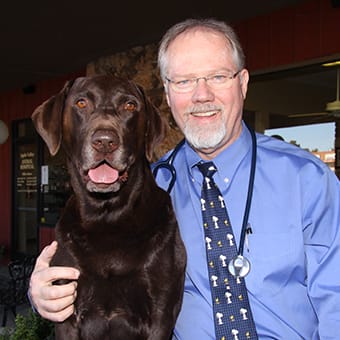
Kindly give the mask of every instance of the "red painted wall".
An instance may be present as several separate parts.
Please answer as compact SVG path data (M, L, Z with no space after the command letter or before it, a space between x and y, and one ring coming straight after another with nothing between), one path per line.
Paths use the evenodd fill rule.
M238 23L234 25L239 35L247 57L247 68L252 71L296 63L340 53L340 8L332 8L330 0L311 0L294 7L290 7L270 14L254 18ZM42 82L38 84L36 94L26 95L20 90L0 94L0 118L10 127L10 120L29 117L36 106L59 90L66 80L77 75L68 75L60 78ZM10 169L10 147L11 143L10 139L0 147L0 244L10 245L10 206L11 202L10 191L11 176ZM54 231L50 228L40 229L40 242L41 246L48 244L54 237ZM85 71L79 74L85 74Z
M330 0L313 0L304 2L298 6L291 7L266 15L249 19L234 25L240 36L241 41L245 51L248 69L252 71L296 63L340 53L340 8L333 8Z

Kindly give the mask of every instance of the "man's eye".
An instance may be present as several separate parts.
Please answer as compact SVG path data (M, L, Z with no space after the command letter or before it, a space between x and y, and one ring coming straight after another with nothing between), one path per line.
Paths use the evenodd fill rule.
M175 84L180 87L184 87L190 84L191 81L188 79L183 79L185 80L176 81L176 82Z
M127 102L126 102L124 106L124 109L131 112L135 111L137 107L135 103L131 101Z
M80 99L76 101L76 106L81 109L85 108L87 105L87 103L85 99Z
M213 82L218 83L222 83L226 81L227 80L227 76L226 75L218 74L219 75L215 75L211 78Z

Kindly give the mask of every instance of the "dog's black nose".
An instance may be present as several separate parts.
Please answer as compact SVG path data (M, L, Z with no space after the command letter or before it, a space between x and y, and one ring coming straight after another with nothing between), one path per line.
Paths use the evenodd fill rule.
M98 130L92 135L91 142L93 148L97 151L101 153L111 153L117 149L119 145L119 139L117 135L112 131L102 129L104 130Z

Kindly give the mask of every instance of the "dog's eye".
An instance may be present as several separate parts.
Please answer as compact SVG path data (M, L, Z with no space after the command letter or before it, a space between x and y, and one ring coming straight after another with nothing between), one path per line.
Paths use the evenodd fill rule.
M86 100L82 99L80 99L76 101L76 104L78 108L82 109L86 107L87 105L87 104Z
M130 101L128 102L126 102L124 106L124 109L131 112L136 110L136 104L134 102Z

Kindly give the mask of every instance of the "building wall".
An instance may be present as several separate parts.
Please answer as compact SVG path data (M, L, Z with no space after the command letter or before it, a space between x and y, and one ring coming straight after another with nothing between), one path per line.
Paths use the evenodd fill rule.
M332 171L335 171L335 152L334 150L331 150L327 151L320 151L312 152L314 155L320 159L329 166Z
M235 26L240 36L247 58L247 63L248 67L251 71L292 64L306 61L340 53L340 41L339 37L340 31L340 8L333 8L330 0L314 0L304 2L298 6L294 6L266 15L254 18L240 23Z
M234 25L239 35L247 57L247 66L250 71L256 71L304 62L333 55L340 55L340 9L332 8L330 0L311 0L297 6L291 7L269 14L247 20ZM171 134L164 148L168 148L181 137L179 132L171 120L170 115L162 96L162 86L156 68L156 56L157 44L152 45L140 46L120 54L106 58L102 58L89 65L88 74L105 72L114 74L118 72L130 76L147 88L149 94L170 121L171 129ZM73 78L75 74L47 81L43 81L36 85L36 93L24 95L21 89L0 94L0 117L9 127L12 120L29 117L36 106L44 100L59 91L66 79ZM10 245L11 228L10 213L11 209L11 138L0 147L1 170L0 175L0 244ZM41 230L41 246L47 244L53 237L53 230ZM340 142L340 138L336 138L338 144ZM78 73L82 75L86 71Z
M29 118L36 107L49 97L57 93L62 87L67 79L73 78L80 75L85 75L85 70L73 73L51 80L42 81L36 84L34 92L26 94L20 89L5 92L0 94L0 119L6 123L11 131L11 121L20 119ZM0 145L0 231L0 245L5 245L8 257L11 239L11 179L12 181L11 172L11 134L8 139L4 144ZM43 243L49 242L49 239Z

